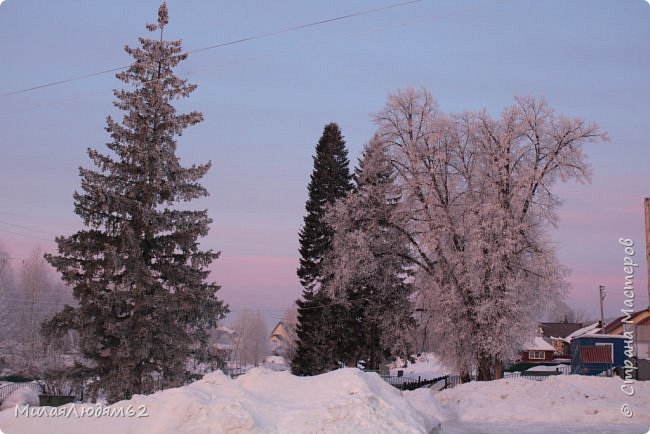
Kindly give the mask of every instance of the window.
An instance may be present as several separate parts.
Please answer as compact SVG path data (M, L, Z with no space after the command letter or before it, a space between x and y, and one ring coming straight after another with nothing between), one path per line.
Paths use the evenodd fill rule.
M529 359L545 359L545 352L543 351L529 351L528 354Z

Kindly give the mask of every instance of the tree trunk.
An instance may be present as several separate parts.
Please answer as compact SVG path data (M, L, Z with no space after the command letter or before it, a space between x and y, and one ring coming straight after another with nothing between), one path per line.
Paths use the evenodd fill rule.
M494 379L502 379L504 374L503 369L503 363L501 359L497 356L494 361Z
M479 357L479 364L477 380L480 381L489 381L492 379L491 370L492 365L490 357L483 355Z

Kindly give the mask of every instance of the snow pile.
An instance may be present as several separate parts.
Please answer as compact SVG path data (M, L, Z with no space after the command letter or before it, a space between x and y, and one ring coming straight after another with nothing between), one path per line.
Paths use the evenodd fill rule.
M26 387L22 387L17 389L10 394L2 401L2 405L0 407L0 411L13 408L17 405L24 405L28 404L31 406L39 406L39 397L38 393L34 390L30 388Z
M643 432L637 428L650 426L650 382L634 382L634 396L626 396L621 389L622 379L571 375L552 376L542 381L523 379L505 379L489 382L474 382L436 393L429 388L402 393L389 385L376 374L362 372L356 369L343 369L313 377L296 377L287 372L276 372L263 368L256 368L234 380L219 372L208 374L201 380L184 387L166 390L149 396L141 396L106 407L79 404L60 407L35 407L31 410L57 411L54 415L16 415L14 410L0 411L0 431L12 434L62 432L73 434L89 433L192 433L418 433L435 432L441 421L443 432L465 433L470 432L529 432L533 433L562 432ZM136 414L130 417L116 415L96 417L99 413L81 416L83 409L130 409ZM620 413L623 402L629 404L633 412L633 418L626 418ZM66 417L59 412L73 408L77 411ZM138 417L144 412L148 417Z
M650 422L650 382L634 382L635 394L629 397L621 390L622 380L617 377L612 378L571 375L551 376L543 381L535 381L521 378L515 380L505 379L488 382L473 382L461 385L449 390L434 393L423 388L412 392L405 392L405 397L417 408L424 413L443 421L484 422L530 422L585 423L589 424L602 423L641 423ZM628 418L621 414L622 403L628 403L633 411L633 418Z
M113 433L117 432L140 433L355 433L429 433L438 422L421 414L403 398L401 392L387 384L376 374L364 373L355 369L344 369L313 377L296 377L287 372L275 372L262 368L256 368L234 380L219 372L208 374L201 380L184 387L166 390L149 396L135 396L132 400L115 403L112 408L125 408L130 405L137 413L144 407L149 417L69 417L15 417L13 410L0 413L0 429L11 434L56 432L79 433ZM78 412L84 406L76 404Z

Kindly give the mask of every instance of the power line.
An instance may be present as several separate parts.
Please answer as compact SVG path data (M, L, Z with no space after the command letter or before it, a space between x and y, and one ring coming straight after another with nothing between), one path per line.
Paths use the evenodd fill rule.
M6 229L0 228L0 231L6 232L25 237L27 237L39 240L44 241L55 243L56 242L52 239L48 239L31 235L17 232Z
M422 0L411 0L403 2L397 3L377 8L370 9L336 17L290 27L283 29L242 38L226 42L216 44L188 51L189 54L196 53L238 44L290 32L300 30L333 22L370 14L382 11L405 6L424 1ZM120 66L70 78L55 81L35 86L6 93L0 95L2 97L14 95L54 86L74 81L76 81L123 70L130 66Z
M123 67L118 67L83 75L70 78L47 83L40 85L24 89L14 91L0 95L1 96L9 96L17 94L24 93L44 88L58 85L74 81L80 80L113 72L116 72L128 68L128 65Z
M11 260L16 261L20 261L25 262L23 261L30 259L28 258L22 258L7 256L0 256L0 262L5 262Z
M1 220L0 219L0 223L28 230L35 232L43 233L43 234L56 236L56 234L49 232L31 228L13 223Z
M0 112L0 117L17 113L27 112L36 109L83 99L102 94L112 92L112 90L105 90L64 98L54 100L12 110ZM264 58L276 56L277 54L268 54L261 56L256 56L234 61L219 64L213 67L205 68L201 68L194 70L192 74L200 72L207 72L216 70L233 65L240 65ZM326 40L313 43L305 44L301 46L287 50L280 51L284 53L305 49L326 44L334 40ZM415 22L419 22L431 18L426 16L424 19L417 20L399 24L394 26L382 26L379 30L389 29L411 25ZM347 39L355 37L365 36L378 29L372 31L358 32L348 35Z
M67 98L60 99L41 103L13 110L2 112L0 112L0 116L3 116L16 113L20 113L29 111L43 107L46 107L52 105L79 100L109 92L107 89L99 91Z
M316 26L341 20L373 13L403 6L423 1L424 0L412 0L404 2L390 5L349 14L337 17L317 21L305 24L295 26L276 31L261 34L243 38L236 40L217 44L189 51L190 54L237 44L289 32Z
M65 301L48 299L35 299L33 300L9 297L4 300L15 302L21 304L27 303L32 304L40 304L45 305L66 303ZM273 311L280 312L280 310L268 309L269 310L261 309L249 309L243 308L241 309L237 309L229 310L229 314L240 313L247 311L250 312L259 312L260 314L280 320L284 318L284 315L268 314L270 313L265 314L264 312ZM302 308L303 310L316 309L338 305L345 305L341 302L331 302L333 303L311 306ZM166 297L162 295L156 295L148 299L157 302L169 302L170 300ZM358 299L348 300L348 303L354 303L362 301L370 301L371 298L363 297ZM166 309L174 311L174 310L183 311L184 309L179 308L175 309ZM111 300L105 300L110 304Z

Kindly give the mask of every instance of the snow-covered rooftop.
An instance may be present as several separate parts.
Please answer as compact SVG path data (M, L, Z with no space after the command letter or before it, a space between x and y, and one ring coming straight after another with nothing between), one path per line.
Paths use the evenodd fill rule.
M534 372L555 372L559 369L570 367L570 365L562 364L559 364L555 365L540 365L529 368L527 371Z
M535 337L532 343L528 343L528 344L524 346L524 350L527 351L531 350L536 351L555 351L555 348L541 337Z
M596 333L600 331L599 322L597 322L590 325L584 327L578 330L577 330L569 335L564 339L565 341L570 343L573 338L579 337L585 335L585 334Z
M626 337L622 335L609 334L589 333L578 337L597 338L608 338L606 339L616 338L625 339Z

